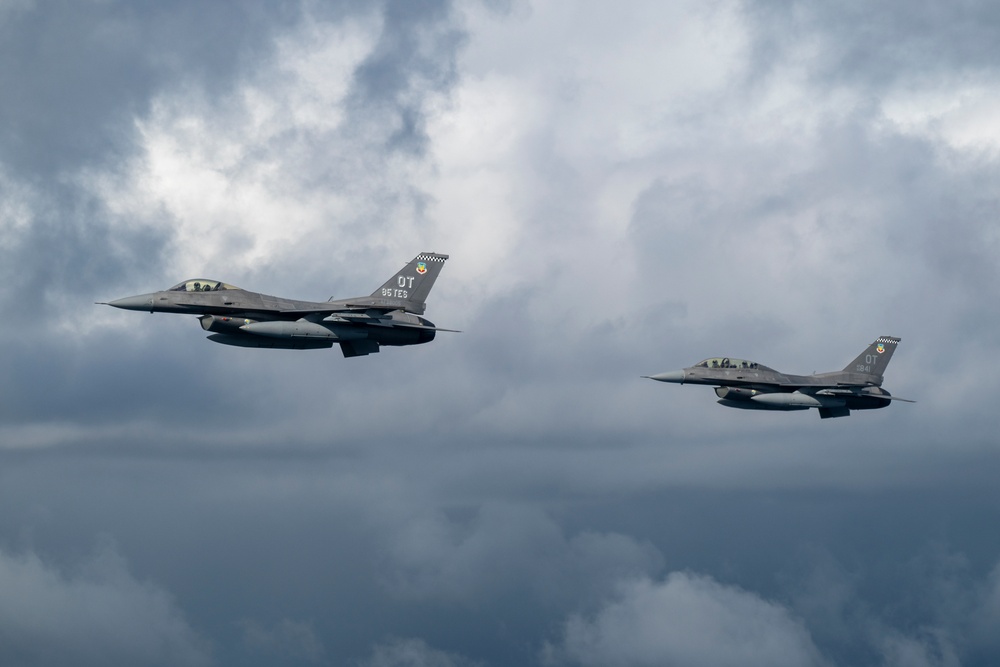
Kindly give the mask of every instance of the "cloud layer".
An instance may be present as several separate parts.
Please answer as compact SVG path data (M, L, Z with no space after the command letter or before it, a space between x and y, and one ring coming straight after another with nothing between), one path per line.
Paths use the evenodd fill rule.
M202 666L212 664L210 648L189 626L169 595L154 585L137 581L128 571L121 558L111 547L106 546L72 576L44 563L33 552L15 555L0 552L0 588L5 592L0 607L0 624L3 640L0 644L0 654L6 664L58 665L70 662L81 665L124 664Z
M321 3L305 0L285 4L0 2L0 298L6 321L0 332L0 641L5 662L86 664L631 665L671 664L986 665L997 662L998 585L996 395L998 248L997 12L990 3L716 2L631 3L390 1ZM228 349L209 343L193 318L114 311L93 302L159 289L197 275L277 295L311 299L368 294L417 251L451 254L429 303L428 317L462 333L356 360L319 352ZM659 385L639 378L723 353L799 373L837 369L884 333L903 337L885 387L919 402L822 422L809 413L759 414L723 409L708 389Z

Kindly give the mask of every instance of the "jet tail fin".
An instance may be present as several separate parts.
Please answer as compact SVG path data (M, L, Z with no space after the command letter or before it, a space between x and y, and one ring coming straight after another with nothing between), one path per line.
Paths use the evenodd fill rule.
M876 376L875 384L881 385L884 372L901 338L889 336L880 336L862 353L853 361L843 369L843 372L865 374Z
M426 306L426 299L445 262L449 255L426 252L418 255L371 295L372 297L402 299L404 310L418 314L423 314Z

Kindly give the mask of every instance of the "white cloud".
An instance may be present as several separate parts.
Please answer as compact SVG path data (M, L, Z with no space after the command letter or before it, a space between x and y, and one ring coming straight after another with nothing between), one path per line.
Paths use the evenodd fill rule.
M301 179L318 161L316 141L325 143L343 126L345 103L354 69L373 47L378 26L371 21L352 20L341 23L319 23L306 19L295 32L280 39L275 59L262 65L262 70L239 86L237 94L231 98L211 99L202 91L181 88L160 94L149 117L138 120L144 151L135 167L131 192L105 194L113 210L123 206L163 207L172 216L178 253L175 266L181 275L193 274L224 262L228 271L242 272L295 250L308 238L325 237L351 204L337 189L303 190ZM357 149L344 141L340 149Z
M629 9L596 3L541 3L531 6L520 4L502 21L484 9L466 8L470 43L461 56L464 74L451 103L429 122L436 172L420 184L432 197L432 209L465 255L477 258L467 275L487 295L550 279L553 266L566 271L550 301L579 290L583 273L591 271L598 257L607 266L625 266L630 262L621 252L621 232L627 225L631 200L648 182L656 153L678 143L687 145L694 137L669 119L693 111L699 96L722 91L738 68L746 40L732 7L722 4L706 9L703 3L677 3ZM621 293L622 283L608 276L594 297Z
M930 82L924 87L893 91L882 102L882 110L888 120L902 132L940 142L955 150L995 160L1000 153L1000 97L993 81L950 81L946 82Z
M349 105L358 66L375 50L382 25L377 11L336 22L321 22L307 15L293 31L278 38L274 56L234 86L234 93L224 96L186 84L159 91L148 115L136 119L142 150L130 166L126 183L108 174L87 173L81 183L99 194L112 212L125 223L155 209L166 214L160 223L171 233L171 279L213 272L212 276L229 280L275 265L296 265L305 279L314 274L328 276L327 264L376 244L405 248L406 258L425 247L411 244L415 201L420 198L401 184L414 169L412 161L387 159L383 145L392 127L351 124ZM379 225L364 225L375 217Z
M639 578L622 584L617 598L590 617L574 615L566 622L563 640L558 646L548 645L545 652L549 662L610 667L674 665L797 667L825 664L803 623L784 607L737 587L723 585L708 577L682 572L673 572L662 582Z

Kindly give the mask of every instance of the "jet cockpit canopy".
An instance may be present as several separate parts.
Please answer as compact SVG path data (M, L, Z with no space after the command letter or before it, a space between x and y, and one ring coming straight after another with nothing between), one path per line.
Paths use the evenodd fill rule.
M203 279L192 279L180 283L168 289L167 291L205 292L209 291L228 290L236 290L240 288L218 281Z
M774 370L761 364L754 362L740 359L725 357L717 357L704 360L694 365L695 368L732 369L749 369L773 371Z

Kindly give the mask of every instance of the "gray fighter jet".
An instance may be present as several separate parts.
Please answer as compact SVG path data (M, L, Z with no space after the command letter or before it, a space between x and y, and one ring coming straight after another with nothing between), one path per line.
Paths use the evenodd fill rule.
M875 409L886 407L893 400L912 401L895 397L882 388L883 374L900 339L889 336L881 336L841 371L821 373L805 376L784 374L758 363L727 357L710 358L683 370L667 372L647 377L662 382L714 385L720 404L729 407L745 409L789 411L818 408L820 417L825 418L849 416L851 410Z
M362 356L378 352L381 345L399 346L426 343L434 339L436 331L453 331L439 328L421 316L425 310L425 301L448 255L422 252L369 296L323 302L299 301L250 292L216 280L194 279L182 282L164 291L123 298L106 304L118 308L139 311L196 314L203 329L213 333L207 338L218 343L242 347L293 349L320 349L339 344L345 357Z

